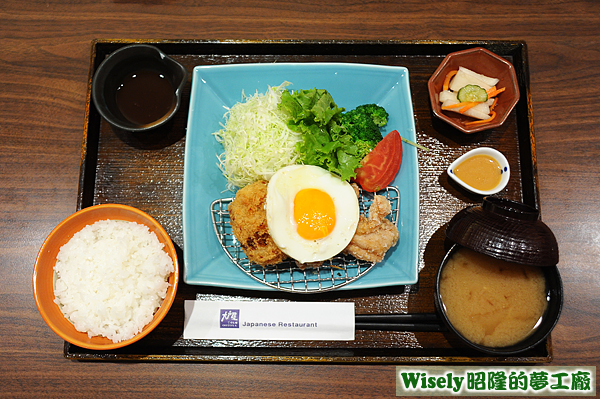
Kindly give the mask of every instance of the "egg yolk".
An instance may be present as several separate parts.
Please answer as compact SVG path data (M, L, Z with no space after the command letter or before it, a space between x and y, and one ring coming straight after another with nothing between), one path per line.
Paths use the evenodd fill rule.
M298 234L303 238L309 240L314 240L326 237L331 233L336 223L335 210L335 206L332 197L322 190L310 188L301 190L296 194L294 201L294 218L296 222Z

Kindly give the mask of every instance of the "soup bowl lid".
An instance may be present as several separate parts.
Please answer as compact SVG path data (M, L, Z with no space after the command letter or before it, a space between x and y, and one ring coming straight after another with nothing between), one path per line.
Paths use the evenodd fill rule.
M542 267L555 266L559 260L559 254L557 241L551 229L540 220L539 210L526 204L499 197L485 196L481 205L467 207L456 214L450 221L446 229L446 235L448 239L462 246L498 259L521 264Z

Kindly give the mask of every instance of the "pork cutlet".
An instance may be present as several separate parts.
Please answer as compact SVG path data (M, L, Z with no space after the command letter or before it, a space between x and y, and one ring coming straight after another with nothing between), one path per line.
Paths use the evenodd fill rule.
M288 258L275 244L269 233L266 218L265 204L266 200L268 182L262 180L250 184L239 190L236 195L234 200L229 204L230 223L235 236L240 243L244 252L250 261L263 266L277 264Z

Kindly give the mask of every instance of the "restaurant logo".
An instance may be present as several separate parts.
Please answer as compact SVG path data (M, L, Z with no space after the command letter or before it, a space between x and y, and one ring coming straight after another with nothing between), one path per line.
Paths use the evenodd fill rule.
M220 309L220 328L239 328L239 309Z

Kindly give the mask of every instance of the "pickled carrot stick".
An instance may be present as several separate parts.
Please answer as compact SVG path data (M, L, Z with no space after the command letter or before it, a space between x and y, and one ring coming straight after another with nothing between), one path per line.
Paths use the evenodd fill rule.
M490 113L493 110L496 105L498 101L498 100L497 96L495 99L494 97L494 101L490 107Z
M490 118L484 120L480 120L467 122L463 123L467 126L471 126L473 125L487 123L491 121L495 118L496 114L496 112L494 111L492 111L491 116Z
M469 102L471 103L467 103L467 105L459 110L459 114L460 112L461 114L474 107L481 103L479 102Z
M498 89L497 90L495 86L494 87L490 89L487 91L488 95L488 98L494 97L501 93L506 89L505 87Z
M468 106L470 107L479 104L479 102L460 102L458 103L445 106L442 106L441 109L446 110L444 109L449 109L463 107Z
M454 70L452 71L451 71L447 74L443 83L443 91L447 91L449 88L449 84L451 79L458 71L459 70Z

